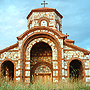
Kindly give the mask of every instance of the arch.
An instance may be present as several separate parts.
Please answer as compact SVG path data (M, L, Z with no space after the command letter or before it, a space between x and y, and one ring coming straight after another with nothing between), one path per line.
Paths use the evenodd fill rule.
M42 20L41 22L41 26L43 26L47 27L47 21L46 20Z
M16 67L15 62L10 59L7 58L1 62L0 67L0 74L1 76L1 71L2 65L6 62L11 62L13 65L14 72L13 75L13 80L16 81Z
M62 26L58 20L56 20L56 30L61 31L59 32L63 32L61 30L61 26Z
M42 73L42 76L40 72L39 75L40 76L35 75L35 71L38 66L40 68L41 65L44 65L50 67L51 68L53 68L49 66L52 66L52 50L50 46L51 45L47 45L49 44L43 41L44 40L46 40L42 38L42 39L43 40L39 42L40 37L39 39L35 40L38 41L38 42L35 43L29 51L30 51L30 56L29 54L30 58L30 72L31 70L30 75L31 73L30 77L31 79L30 80L32 81L32 75L34 75L34 78L37 77L42 77L43 80L45 77L48 77L49 80L49 78L52 74L52 73L51 71L51 75L49 74L49 75L45 75L48 73ZM41 70L44 70L45 68L44 69L42 68ZM47 40L48 42L48 39Z
M41 65L45 65L49 67L51 70L52 72L53 70L52 66L53 68L53 65L52 65L47 62L38 62L38 63L34 65L32 69L31 74L33 74L36 68Z
M50 22L49 18L45 17L41 17L38 21L40 27L41 26L41 22L44 21L48 22L47 23L47 28L49 25L49 20Z
M48 62L48 63L52 64L52 48L50 47L50 45L48 45L49 44L43 41L43 38L42 38L42 41L39 41L39 39L41 39L40 37L39 39L36 39L36 41L38 40L39 42L35 42L35 44L32 46L32 48L29 50L30 51L30 58L32 59L30 60L30 65L32 65L32 64L34 65L34 64L36 64L37 62L41 62L42 61L42 62ZM29 46L27 47L28 48ZM31 44L30 44L31 45ZM57 53L57 52L56 53Z
M30 35L23 41L22 47L21 47L21 73L20 73L20 76L21 76L20 78L21 78L22 81L22 69L24 70L25 69L25 66L22 68L22 62L23 62L23 64L25 64L25 53L26 53L26 49L28 45L33 40L37 38L43 38L44 37L44 38L49 38L56 46L57 47L57 54L58 56L57 56L57 60L59 63L58 63L58 71L59 73L58 73L58 78L59 78L59 80L63 78L60 78L60 76L62 76L62 72L59 72L61 69L62 68L62 61L61 60L63 59L61 57L62 54L61 54L61 47L59 42L56 37L48 33L47 32L45 33L45 32L38 32ZM24 79L25 78L25 74L23 75L23 80L26 80ZM23 71L25 73L25 71ZM60 62L59 61L60 61Z
M49 39L48 38L40 38L38 37L38 38L33 40L28 44L28 46L27 46L27 50L29 54L29 58L30 58L30 51L31 51L31 49L35 44L42 42L50 46L49 47L52 49L52 52L53 54L57 54L57 50L56 50L57 48L56 47L55 44ZM50 43L46 41L50 41ZM49 44L50 44L50 45ZM53 48L53 49L52 48ZM26 52L27 53L27 52ZM27 58L27 57L26 57ZM52 58L53 58L53 57Z
M52 65L47 62L37 62L39 63L35 64L31 70L30 77L31 79L30 80L32 83L32 75L36 74L35 73L36 68L40 66L40 65L44 65L50 68L51 72L51 77L53 76L53 65ZM51 79L52 82L53 78L51 78ZM44 74L45 74L45 73L44 72Z
M76 74L74 78L79 78L80 75L81 75L81 79L84 79L85 78L85 65L84 65L84 62L80 58L73 58L68 62L68 76L70 78L71 77L71 74L70 73L71 71L70 71L70 68L71 68L76 70L74 70L74 73L76 73L77 75ZM77 63L77 65L78 67L74 68L75 66L73 66L74 63ZM70 65L72 65L70 66ZM81 65L79 66L79 65ZM82 66L80 67L80 66ZM80 70L79 69L80 69ZM78 72L79 71L79 72ZM80 73L81 72L81 73Z
M38 34L46 33L46 34L53 35L55 37L56 34L56 38L63 38L63 39L67 37L67 35L65 35L60 32L57 30L56 29L53 29L48 27L42 27L42 26L39 26L39 27L34 27L24 32L24 33L17 37L18 40L22 40L23 38L26 39L25 37L29 38L27 36L30 36L31 35L31 36L37 33ZM37 30L39 30L38 32ZM32 34L32 35L31 34Z

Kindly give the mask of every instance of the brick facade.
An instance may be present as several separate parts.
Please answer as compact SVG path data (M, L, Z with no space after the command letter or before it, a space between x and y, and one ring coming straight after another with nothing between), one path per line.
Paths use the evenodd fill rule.
M80 69L77 73L78 77L81 75L81 76L86 82L90 82L89 61L89 51L74 45L74 41L72 40L67 39L67 35L64 35L62 32L62 20L63 16L55 9L51 8L39 8L37 9L33 9L29 14L27 17L27 28L28 30L24 32L24 33L17 37L17 43L2 50L0 50L0 73L1 77L3 75L2 73L3 70L7 70L4 72L7 73L10 68L6 65L4 65L5 61L7 63L11 62L12 63L14 67L14 71L13 80L16 81L23 81L27 83L29 83L31 82L33 77L38 79L39 77L42 78L42 77L44 78L43 81L45 78L49 79L54 82L58 82L60 80L65 80L69 77L70 78L71 73L72 75L73 76L72 72L72 68L70 68L70 65L72 65L74 69ZM78 66L76 68L73 64L74 61L74 64L78 64ZM3 64L4 66L7 69L3 69ZM5 78L6 76L6 74L4 74ZM81 74L79 74L80 73L81 71Z

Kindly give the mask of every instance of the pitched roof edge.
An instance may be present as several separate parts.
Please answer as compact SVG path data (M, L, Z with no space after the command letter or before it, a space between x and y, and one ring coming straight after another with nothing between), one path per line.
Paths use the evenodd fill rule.
M64 40L69 43L73 43L73 45L75 41L74 40L66 39Z
M85 55L89 55L90 51L87 50L77 46L69 43L65 41L67 40L64 40L64 41L64 45L66 45L77 50L84 52Z
M0 54L1 54L8 51L9 50L14 48L18 46L19 44L18 40L17 43L14 44L10 46L5 48L5 49L0 50Z
M52 8L45 7L43 8L38 8L31 10L31 11L26 18L28 19L31 15L33 12L56 12L62 19L63 17L56 9Z

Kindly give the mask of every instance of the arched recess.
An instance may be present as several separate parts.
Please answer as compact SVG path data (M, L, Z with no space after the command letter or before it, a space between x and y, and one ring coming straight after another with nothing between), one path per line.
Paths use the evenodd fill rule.
M42 79L46 79L46 81L48 81L52 82L52 77L53 73L52 75L53 71L53 65L49 64L51 63L43 62L39 62L33 66L30 74L31 78L30 76L31 80L32 83L32 78L33 76L35 82L35 78L39 77L40 78L41 76Z
M57 20L56 21L56 30L57 30L61 32L63 31L60 30L61 26L60 22Z
M15 82L16 78L16 70L15 63L10 59L6 59L2 61L0 67L0 75L6 77L7 78L8 76L9 80L14 80Z
M42 26L41 23L43 21L47 23L47 28L49 26L49 22L50 22L49 18L45 17L42 17L38 20L39 26ZM46 26L46 25L45 24L45 26Z
M35 39L41 38L40 40L42 41L42 38L47 38L48 39L52 41L57 48L57 56L58 68L58 77L60 81L61 78L60 77L62 76L62 72L59 72L62 68L62 60L61 62L62 58L61 54L62 56L61 51L61 47L59 41L55 38L56 37L46 32L39 32L35 33L31 35L28 36L24 41L22 45L21 52L21 74L20 72L21 80L23 75L23 79L25 82L25 63L27 57L28 59L29 61L30 59L30 55L28 54L29 55L29 59L27 56L26 58L26 53L27 53L29 53L25 51L28 51L25 49L31 49L32 48L32 44L31 46L30 43L33 42L33 45L36 44L32 41L34 40L38 41L37 42L39 41ZM45 40L43 40L47 42L46 43L49 41ZM30 46L30 48L27 47ZM29 51L30 53L30 50ZM23 70L23 71L22 72L22 70Z
M47 62L45 64L47 63L47 65L50 64L48 65L53 66L52 63L52 49L51 48L47 43L43 42L43 40L39 42L35 44L34 44L30 52L30 69L31 73L30 77L32 81L32 75L34 75L34 78L42 78L44 81L45 77L48 81L51 81L53 79L51 78L52 72L50 73L51 70L49 69L50 68L45 65L44 64L43 62ZM42 64L39 63L40 67L39 65L37 69L36 67L36 70L34 70L35 68L34 67L38 66L36 64L39 62L41 62ZM38 75L37 76L35 71L37 71ZM32 74L33 69L34 71ZM41 70L42 71L39 70L40 68ZM51 68L53 68L52 66ZM43 67L42 65L43 64Z
M69 61L68 66L68 76L69 78L78 79L84 79L85 77L85 67L84 63L81 59L77 58L73 58L73 59Z

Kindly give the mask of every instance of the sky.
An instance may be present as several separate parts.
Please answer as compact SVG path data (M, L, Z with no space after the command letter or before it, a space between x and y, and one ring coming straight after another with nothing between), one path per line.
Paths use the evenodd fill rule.
M60 14L63 15L62 23L63 31L64 34L68 33L69 36L68 39L75 40L75 45L76 45L85 49L90 50L90 16L90 0L47 0L45 1L49 4L45 6L48 7L57 9ZM40 4L44 1L42 0L0 0L0 50L5 48L16 43L17 42L17 38L16 37L20 35L27 30L27 20L26 18L32 9L44 7Z

